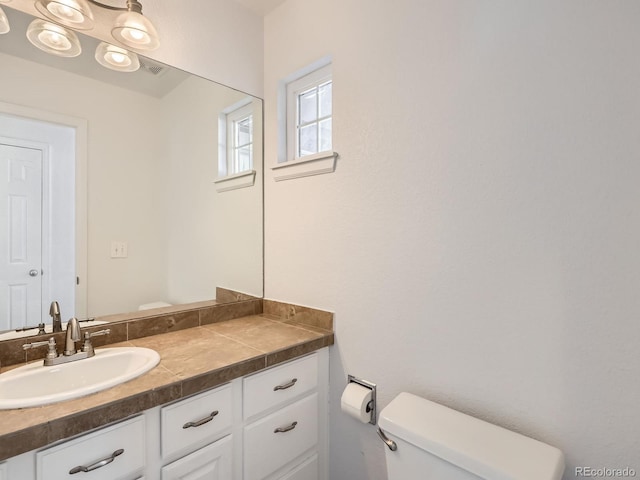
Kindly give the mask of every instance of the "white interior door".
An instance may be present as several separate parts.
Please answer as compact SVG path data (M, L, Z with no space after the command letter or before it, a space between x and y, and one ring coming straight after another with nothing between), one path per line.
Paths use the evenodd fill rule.
M42 172L43 154L41 150L0 143L0 220L9 234L0 237L0 330L14 329L39 323L41 318L42 278Z

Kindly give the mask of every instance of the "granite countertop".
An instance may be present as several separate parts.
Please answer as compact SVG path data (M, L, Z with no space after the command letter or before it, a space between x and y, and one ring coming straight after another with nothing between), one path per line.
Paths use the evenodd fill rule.
M145 337L109 345L108 347L127 346L146 347L156 350L161 356L160 364L146 374L118 386L80 398L40 407L0 411L0 461L11 457L90 430L143 411L202 391L333 344L334 338L332 331L313 326L290 322L276 315L258 314L168 333Z

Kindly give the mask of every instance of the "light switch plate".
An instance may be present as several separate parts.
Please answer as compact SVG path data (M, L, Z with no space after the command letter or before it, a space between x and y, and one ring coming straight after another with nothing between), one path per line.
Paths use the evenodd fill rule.
M121 241L111 241L111 258L128 258L128 247L127 242Z

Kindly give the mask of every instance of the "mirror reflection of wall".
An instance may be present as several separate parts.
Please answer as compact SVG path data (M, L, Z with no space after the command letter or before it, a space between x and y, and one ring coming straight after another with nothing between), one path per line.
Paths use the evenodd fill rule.
M80 269L75 301L61 300L62 316L87 317L134 311L142 304L160 301L174 304L213 299L218 286L257 296L262 296L262 104L258 98L249 100L254 112L254 167L256 179L251 187L222 192L216 190L214 181L218 175L218 115L230 106L246 100L246 94L170 68L162 75L173 76L167 91L145 93L3 53L3 46L12 41L4 34L0 39L0 113L27 111L73 119L86 124L86 139L76 140L76 148L86 148L79 156L87 161L75 174L77 193L86 188L86 204L79 205L79 218L86 212L86 229L81 228L54 243L82 247L82 237L86 238L86 250L77 255L76 273ZM47 321L48 302L59 298L42 294L41 319ZM107 75L129 75L104 70ZM87 273L82 273L82 262L87 265ZM56 162L50 169L57 172L59 166ZM36 325L40 319L27 321ZM139 72L152 77L152 72ZM70 185L62 191L74 190Z

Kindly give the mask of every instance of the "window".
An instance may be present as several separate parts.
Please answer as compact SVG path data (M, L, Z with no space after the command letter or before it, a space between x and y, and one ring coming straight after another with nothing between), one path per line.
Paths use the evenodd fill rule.
M231 112L226 115L226 126L227 140L226 138L227 175L233 175L253 169L253 118L252 105L248 104Z
M331 67L327 65L287 84L287 160L295 160L304 158L310 155L332 151L332 90Z
M272 167L274 181L286 180L334 172L338 156L333 150L333 92L332 69L330 58L326 57L280 80L278 95L278 113L279 117L278 142L278 163Z
M218 117L218 178L214 181L218 193L254 185L256 172L253 164L254 147L253 143L254 139L253 131L254 125L254 111L256 105L252 98L248 97L223 110Z

